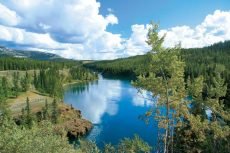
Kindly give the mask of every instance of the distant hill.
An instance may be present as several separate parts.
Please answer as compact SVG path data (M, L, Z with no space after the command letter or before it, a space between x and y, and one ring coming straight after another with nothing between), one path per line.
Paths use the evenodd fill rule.
M186 63L186 73L191 74L193 72L194 76L198 76L202 72L207 71L208 67L210 67L214 68L216 64L220 64L225 65L225 66L229 72L230 70L230 41L227 41L223 42L217 43L207 47L201 48L182 49L182 53L181 55L183 59ZM150 59L149 54L144 54L146 55L139 55L131 57L112 60L96 61L90 63L86 63L85 66L88 67L96 69L104 73L129 75L130 74L137 74L137 75L145 71L147 67L148 63Z
M58 55L50 53L43 52L37 51L33 51L17 50L11 49L1 46L0 47L0 57L10 57L27 58L39 60L53 60L55 61L64 60L66 59Z

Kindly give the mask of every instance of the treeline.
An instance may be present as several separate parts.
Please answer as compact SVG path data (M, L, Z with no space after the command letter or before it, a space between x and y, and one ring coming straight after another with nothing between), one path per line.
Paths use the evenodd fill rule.
M5 100L11 97L16 97L18 96L20 92L24 92L28 91L28 90L30 86L31 81L31 77L28 73L27 70L24 75L20 75L18 71L16 73L16 71L12 73L12 78L11 80L6 77L7 76L0 77L0 87L1 85L0 92L0 99Z
M50 69L46 69L48 70L42 69L37 73L38 72L34 71L34 77L33 82L34 86L39 92L43 93L47 93L52 97L57 97L61 99L63 98L63 90L64 76L61 74L60 73L58 69L54 68Z
M5 57L1 57L0 60L0 71L9 70L29 70L40 69L44 69L56 67L58 69L69 68L76 65L76 64L80 64L80 62L74 61L68 61L70 60L62 61L45 61L35 60L24 58L19 58Z
M226 42L221 42L208 47L201 48L183 49L182 48L181 55L182 59L184 60L186 64L185 71L186 78L189 76L193 77L197 77L201 74L205 76L208 76L215 69L217 64L221 65L220 64L225 66L226 70L223 75L227 79L225 80L229 80L230 56L230 41L224 41ZM85 64L86 67L88 67L96 69L102 72L116 74L134 74L138 76L138 75L143 73L148 69L148 65L151 59L151 55L150 57L148 52L146 55L142 55L131 57L126 58L107 61L101 61L90 63Z
M225 80L228 85L228 89L227 93L225 97L225 105L230 106L230 62L230 41L224 41L226 42L221 42L208 47L200 48L186 49L182 49L180 53L180 57L185 63L185 70L184 72L186 81L189 77L192 80L200 75L204 76L205 83L210 86L212 81L213 75L214 70L221 72L221 75ZM138 76L141 74L146 74L149 67L149 63L151 59L150 53L149 54L132 57L122 59L118 59L110 61L102 61L86 64L84 65L87 67L93 68L101 72L114 74L121 75L133 75Z
M221 71L225 69L225 71L223 71L222 76L227 80L229 80L230 78L230 41L225 41L227 42L221 42L208 47L201 48L183 49L181 54L182 58L186 63L185 74L187 79L188 76L192 77L190 78L195 78L199 76L200 75L204 75L206 79L210 76L215 69L219 69Z
M29 90L29 88L33 88L42 93L46 93L50 95L48 96L55 97L62 99L63 97L63 84L68 83L75 80L82 81L88 81L92 80L97 79L97 74L90 71L81 66L81 62L75 61L64 61L60 62L48 61L41 61L28 59L16 58L0 58L0 71L6 71L10 70L11 75L8 79L6 76L0 77L0 82L2 86L0 90L0 97L7 99L7 98L12 97L17 97L20 92L25 92Z
M110 61L101 61L90 63L85 64L86 67L98 70L104 74L118 75L122 75L135 76L146 70L147 70L147 66L151 59L151 55L150 57L148 53L147 55L143 55L135 56L127 58L123 58Z
M89 70L83 67L79 66L75 67L77 66L70 68L69 73L71 77L70 79L73 80L92 80L97 79L98 75L96 74L98 73L92 72Z

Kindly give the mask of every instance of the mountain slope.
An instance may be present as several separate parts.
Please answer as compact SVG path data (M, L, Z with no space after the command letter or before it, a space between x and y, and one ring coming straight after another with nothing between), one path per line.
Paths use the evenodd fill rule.
M27 58L39 60L64 60L64 58L60 56L55 54L42 52L38 51L32 51L16 50L11 49L1 46L0 47L0 57L12 57Z

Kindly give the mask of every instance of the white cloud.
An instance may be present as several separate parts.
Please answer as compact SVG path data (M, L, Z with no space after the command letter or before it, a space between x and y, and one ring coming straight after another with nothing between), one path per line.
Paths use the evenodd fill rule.
M115 11L111 8L107 8L107 10L109 13L113 13Z
M9 35L5 39L2 35L1 40L4 41L13 41L11 42L27 45L33 45L33 48L42 50L47 44L53 53L55 49L57 49L57 53L66 57L86 59L93 59L97 58L104 59L116 57L116 51L121 48L122 39L120 35L111 33L106 31L107 26L110 25L118 24L118 20L116 16L111 13L105 16L105 17L99 14L100 3L95 0L72 0L66 1L44 0L22 0L19 4L17 0L10 0L8 1L0 0L0 4L7 10L10 10L16 14L13 15L18 16L20 13L20 20L21 21L10 25L16 25L13 29L2 24L2 30L4 27L4 35ZM20 42L16 36L15 31L21 34ZM59 49L63 47L63 51ZM37 40L37 46L35 45Z
M26 28L28 30L36 32L48 32L56 40L60 42L67 43L81 43L91 37L92 34L95 37L99 37L106 31L106 27L110 24L117 24L118 20L113 14L109 14L107 17L103 17L99 12L100 3L96 2L96 0L70 0L66 1L44 0L24 0L19 3L15 0L11 0L7 1L0 0L4 4L11 9L15 10L22 18L20 25L20 27ZM48 28L44 28L44 24Z
M16 25L20 22L20 17L16 14L17 13L9 9L5 6L0 3L0 24L11 26L15 26Z
M0 25L0 40L4 41L3 40L16 43L20 45L24 45L37 47L50 49L55 48L59 48L60 46L60 44L52 39L49 35L50 34L43 34L28 32L23 29L16 28L4 26Z
M132 28L132 33L129 39L127 40L126 41L124 45L125 46L124 51L124 56L129 56L140 55L145 53L150 50L150 49L146 42L147 38L146 38L148 31L148 25L139 25L135 24L137 25L132 25L131 30Z
M108 23L113 24L118 24L118 20L117 17L112 14L110 14L106 16L106 21L107 19Z
M52 52L68 58L83 59L112 59L120 57L124 57L143 54L150 50L150 47L145 43L149 25L131 25L132 32L129 38L125 39L119 34L110 33L106 30L108 26L118 24L118 19L109 8L109 14L102 16L99 12L100 4L95 0L70 0L66 1L46 0L21 0L20 3L16 0L0 0L0 42L10 42L28 49L34 49ZM220 11L218 10L207 16L202 23L193 28L185 25L163 30L160 31L160 35L167 33L164 45L166 47L172 47L181 42L182 46L186 48L195 47L201 47L209 45L213 43L230 39L230 11Z
M182 48L189 48L202 47L210 45L221 41L230 40L230 11L223 11L217 10L212 14L207 15L203 22L195 27L196 28L192 28L186 25L182 26L173 27L169 29L164 29L159 31L159 36L163 36L165 33L167 34L163 45L166 47L173 47L178 44L181 43ZM143 54L150 50L149 46L145 42L147 38L148 28L149 25L133 25L132 28L132 33L130 38L126 41L125 46L125 56L131 56L136 55Z
M190 48L207 46L221 41L229 40L230 38L230 11L223 11L217 10L212 14L207 15L203 22L195 27L196 28L192 28L188 26L179 26L164 30L160 30L160 35L162 35L167 32L167 35L164 44L167 47L172 47L181 42L182 47L185 48Z

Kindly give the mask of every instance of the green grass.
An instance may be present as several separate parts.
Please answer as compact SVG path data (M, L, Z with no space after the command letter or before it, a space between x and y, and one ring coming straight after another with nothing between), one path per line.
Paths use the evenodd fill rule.
M20 114L23 107L24 108L26 105L26 101L27 97L29 98L31 107L33 112L36 112L40 110L45 106L45 102L47 99L48 103L51 103L53 100L54 99L50 97L43 94L38 93L40 92L29 91L28 92L22 93L16 98L11 98L7 100L7 102L11 111L13 116L16 116Z

